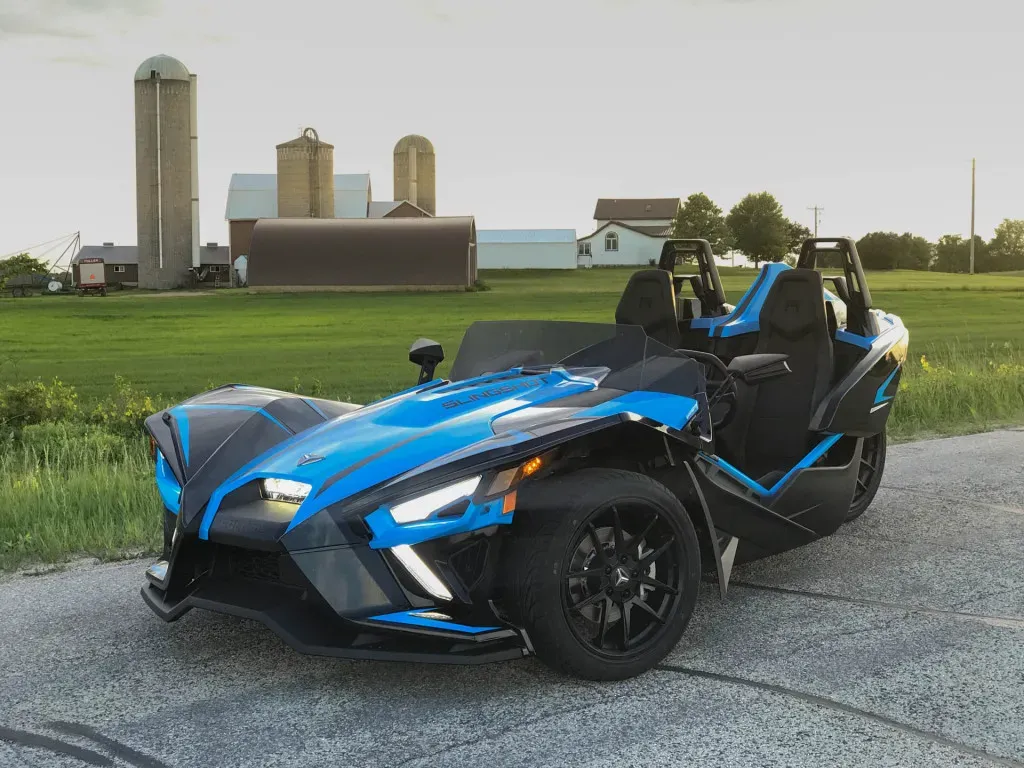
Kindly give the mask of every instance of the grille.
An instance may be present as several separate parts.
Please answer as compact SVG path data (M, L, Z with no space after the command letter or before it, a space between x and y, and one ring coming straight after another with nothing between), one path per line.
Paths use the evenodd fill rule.
M230 554L230 569L232 574L244 578L274 582L281 582L280 555L273 553L255 552L244 550L233 550Z
M486 539L481 538L452 553L449 557L449 564L468 591L476 587L484 571L489 545Z

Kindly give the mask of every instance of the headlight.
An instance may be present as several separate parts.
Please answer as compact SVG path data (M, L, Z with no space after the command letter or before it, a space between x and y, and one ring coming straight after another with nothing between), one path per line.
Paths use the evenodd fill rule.
M390 507L390 513L395 522L401 524L422 521L428 518L432 513L474 493L481 480L481 476L475 476Z
M261 486L265 499L299 504L307 497L312 488L310 484L278 478L266 478L261 481Z

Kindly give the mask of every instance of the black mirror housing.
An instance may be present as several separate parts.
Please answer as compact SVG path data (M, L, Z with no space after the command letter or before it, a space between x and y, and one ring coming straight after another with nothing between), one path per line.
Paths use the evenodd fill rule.
M437 365L444 360L444 352L441 344L433 340L425 338L420 338L413 342L409 351L409 361L421 367L418 384L426 383L432 379Z
M752 354L735 357L728 366L728 371L737 379L747 384L753 385L774 379L792 372L788 364L788 354Z

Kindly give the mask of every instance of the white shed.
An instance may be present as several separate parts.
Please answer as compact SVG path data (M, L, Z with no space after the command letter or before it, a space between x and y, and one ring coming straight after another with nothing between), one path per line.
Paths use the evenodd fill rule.
M478 269L575 269L577 265L576 254L576 233L574 229L546 229L542 230L477 230L477 249Z

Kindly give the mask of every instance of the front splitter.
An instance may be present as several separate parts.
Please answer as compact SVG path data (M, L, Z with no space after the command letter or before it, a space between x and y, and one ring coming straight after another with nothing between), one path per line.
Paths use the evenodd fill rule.
M365 621L349 622L337 616L328 616L322 611L295 598L295 590L270 588L240 589L235 583L206 584L176 603L167 602L162 591L149 582L141 588L141 596L157 616L168 623L176 620L193 608L197 608L257 621L266 626L295 651L309 655L362 660L379 660L450 664L481 664L516 659L529 655L527 642L519 631L511 628L499 633L489 633L489 639L447 637L432 631L419 632L409 628L368 627Z

